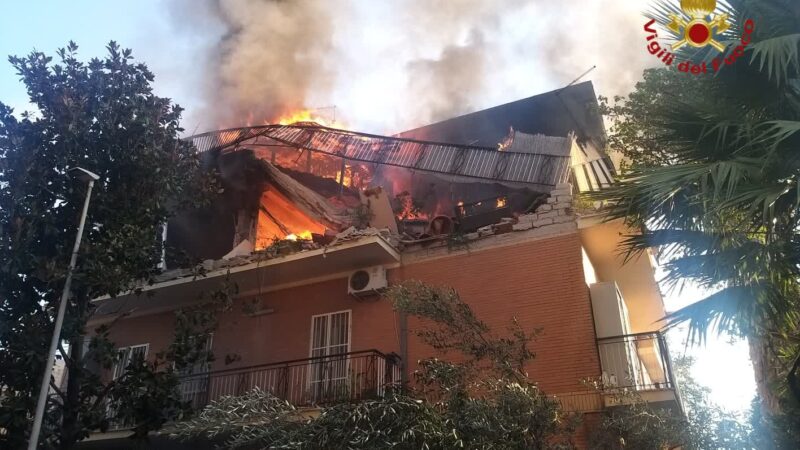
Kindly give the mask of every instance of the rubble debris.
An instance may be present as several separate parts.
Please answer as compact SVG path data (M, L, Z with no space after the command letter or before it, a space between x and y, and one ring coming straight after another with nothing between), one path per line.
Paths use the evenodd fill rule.
M454 226L452 218L445 216L440 215L433 218L430 223L426 234L430 236L434 236L450 234L454 231Z
M496 224L492 226L494 234L502 234L507 233L513 231L513 224L509 222L506 222L502 223Z
M317 220L327 227L333 229L340 229L349 224L349 216L345 209L333 206L326 198L305 186L266 161L261 161L275 187L295 205L299 209L310 217Z
M388 228L379 229L372 227L362 229L358 229L352 226L337 234L329 246L333 246L340 243L357 240L366 236L380 236L387 240L390 244L395 245L398 243L397 235L393 235Z
M496 223L482 226L475 231L462 235L464 243L496 235L530 230L557 224L575 221L574 211L572 207L572 196L567 194L572 192L571 184L559 184L548 199L542 198L535 210L526 214L516 214L512 217L500 217ZM421 243L430 244L431 240L444 241L440 236L417 240L404 240L403 243Z
M388 194L382 187L378 186L360 192L361 202L368 207L372 215L368 225L375 228L386 228L396 235L398 230L397 222L393 211L391 205Z
M227 254L222 257L222 259L227 260L237 257L250 255L254 250L254 246L247 238L237 245Z

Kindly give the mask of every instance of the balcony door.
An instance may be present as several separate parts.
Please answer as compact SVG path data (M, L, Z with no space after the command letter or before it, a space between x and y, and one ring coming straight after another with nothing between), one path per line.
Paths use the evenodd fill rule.
M198 406L203 404L207 401L206 397L208 392L210 363L208 356L211 352L213 334L206 334L204 335L190 336L188 339L188 345L195 351L199 352L199 355L194 355L198 359L192 364L176 370L177 373L180 378L179 390L183 401L189 402L194 406Z
M312 403L321 403L333 401L340 397L347 396L349 361L348 354L350 350L351 320L351 311L348 310L326 314L313 316L311 323L310 357L312 358L309 376L309 388Z
M112 379L116 380L124 375L128 367L134 364L144 364L146 360L149 348L149 344L142 344L133 346L117 348L117 360L112 368ZM117 413L119 405L112 402L107 399L106 404L107 415L110 420L110 429L120 429L129 428L135 424L119 419Z

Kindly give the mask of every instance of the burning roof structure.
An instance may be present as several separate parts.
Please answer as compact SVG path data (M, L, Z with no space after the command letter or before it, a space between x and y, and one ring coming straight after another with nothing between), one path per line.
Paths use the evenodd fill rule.
M584 83L391 136L383 136L333 128L310 122L254 126L208 132L188 138L204 156L206 163L218 169L226 186L223 198L211 209L178 218L169 224L168 242L185 250L196 260L214 260L266 249L279 241L294 240L312 242L317 246L331 245L344 232L353 237L353 230L369 228L384 230L397 238L397 242L420 242L454 233L465 234L533 212L546 202L550 192L570 182L587 191L611 182L614 170L603 150L603 129L591 83Z
M290 125L269 125L225 130L207 133L190 138L199 151L222 150L232 150L256 147L282 147L337 157L345 160L371 164L392 166L462 179L473 179L551 187L566 180L569 163L569 148L562 140L532 139L530 148L519 145L512 150L498 151L498 147L483 147L417 140L368 134L330 128L311 123L302 123Z

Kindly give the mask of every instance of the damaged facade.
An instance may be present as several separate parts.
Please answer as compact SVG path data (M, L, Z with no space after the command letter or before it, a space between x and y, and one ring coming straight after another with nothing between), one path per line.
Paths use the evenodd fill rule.
M614 406L614 396L590 390L581 381L601 378L608 386L633 388L645 399L681 409L659 320L666 315L649 253L624 264L615 247L628 231L618 222L602 222L593 207L575 200L579 192L598 189L611 182L615 168L604 151L604 130L591 83L584 83L388 137L325 128L314 124L277 125L218 131L190 138L224 180L225 192L214 207L177 218L168 224L167 242L185 252L184 259L168 258L159 282L144 288L145 293L96 300L96 311L88 329L116 319L111 338L122 349L154 355L168 346L173 332L174 310L197 303L202 295L228 280L239 286L234 307L220 316L219 326L207 342L216 359L187 373L180 387L184 397L198 407L220 396L239 394L258 386L301 406L328 402L346 386L348 399L380 394L386 384L407 380L420 359L435 355L414 336L420 323L397 315L378 293L390 284L409 279L453 287L484 322L501 330L515 317L525 329L543 329L533 346L537 356L527 370L545 392L557 397L566 409L592 414Z

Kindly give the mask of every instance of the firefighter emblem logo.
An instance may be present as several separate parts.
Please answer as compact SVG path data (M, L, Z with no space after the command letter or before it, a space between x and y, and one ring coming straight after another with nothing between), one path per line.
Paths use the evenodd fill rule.
M693 47L700 48L710 45L721 53L725 50L725 46L714 37L730 29L729 18L727 14L714 14L716 7L716 0L681 0L681 8L687 17L674 14L670 16L671 21L666 27L680 39L672 45L672 51L676 50L688 44Z

